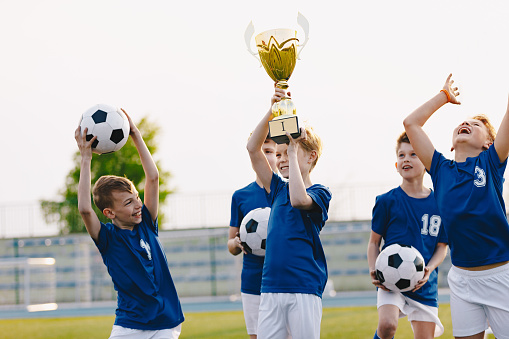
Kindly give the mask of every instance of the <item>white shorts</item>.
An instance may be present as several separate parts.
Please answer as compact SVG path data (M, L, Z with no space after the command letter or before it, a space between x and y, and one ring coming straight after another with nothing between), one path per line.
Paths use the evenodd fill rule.
M157 330L143 330L126 328L118 325L114 325L109 339L178 339L180 335L181 331L181 324L171 329Z
M258 318L260 301L260 295L249 294L245 293L241 293L243 310L246 325L247 333L250 335L256 335L257 333Z
M481 271L471 271L465 270L452 266L448 274L448 281L450 292L451 315L453 328L453 335L459 337L473 335L482 332L488 328L488 321L494 335L499 339L509 339L509 263L492 269Z
M444 333L444 328L438 316L438 307L435 307L423 304L408 297L398 292L388 292L379 288L377 294L377 309L384 305L394 305L398 307L400 311L400 318L407 316L409 321L433 322L436 324L434 337L438 337Z
M320 339L320 328L322 313L322 301L320 297L312 294L288 293L262 293L261 297L258 327L258 339L286 339L290 337L293 339Z

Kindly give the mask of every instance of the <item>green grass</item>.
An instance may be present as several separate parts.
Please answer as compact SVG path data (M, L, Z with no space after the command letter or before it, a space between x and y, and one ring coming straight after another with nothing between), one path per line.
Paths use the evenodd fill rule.
M114 320L114 316L106 316L102 317L92 317L49 319L42 318L11 320L0 320L1 338L28 338L35 339L50 338L54 339L63 338L83 339L108 337ZM321 338L346 338L350 339L363 338L372 338L377 325L377 314L376 307L350 307L346 308L324 308L323 313L321 331ZM186 313L186 320L182 326L181 339L247 338L242 311L235 311L231 312L191 313ZM440 338L453 338L450 314L450 308L448 304L441 304L439 310L439 316L445 328L445 334ZM402 338L413 338L410 324L406 318L402 318L399 322L397 337Z

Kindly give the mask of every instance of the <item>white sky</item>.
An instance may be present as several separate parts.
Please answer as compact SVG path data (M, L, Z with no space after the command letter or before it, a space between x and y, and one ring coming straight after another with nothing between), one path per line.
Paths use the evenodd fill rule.
M509 19L509 2L505 1L335 1L166 1L90 0L86 1L28 0L12 1L0 0L0 101L2 160L0 168L1 187L0 203L55 199L72 165L72 155L77 149L73 134L82 112L98 102L124 108L136 121L145 115L163 127L157 157L173 176L170 184L180 192L232 192L254 179L245 145L249 134L268 108L273 89L270 78L246 50L243 34L252 19L257 33L270 28L294 28L304 37L296 22L297 12L303 13L310 22L310 39L290 80L290 89L301 120L308 120L324 141L324 153L313 173L312 180L333 187L394 182L396 186L400 180L394 169L394 144L405 116L440 90L450 71L461 88L463 105L459 107L446 106L425 126L437 148L448 157L453 127L471 114L487 113L497 127L506 109L509 86Z

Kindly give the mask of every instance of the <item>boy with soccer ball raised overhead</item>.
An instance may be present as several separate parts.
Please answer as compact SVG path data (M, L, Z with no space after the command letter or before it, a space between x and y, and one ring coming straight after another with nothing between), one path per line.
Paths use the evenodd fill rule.
M377 330L373 339L385 339L394 337L400 317L407 316L412 325L415 338L431 338L441 335L444 331L443 325L438 317L438 267L445 258L447 251L447 240L435 199L433 191L423 185L423 179L425 172L424 166L417 156L406 134L402 133L397 140L396 149L397 160L396 168L402 179L401 185L377 197L373 210L372 229L368 245L367 254L369 269L373 284L378 287L377 304L379 319ZM424 277L412 291L404 292L390 291L384 287L375 275L375 263L380 251L381 239L384 239L384 248L393 244L413 246L420 252L426 263L424 271Z
M228 249L231 254L237 255L244 251L243 262L243 266L241 276L241 293L243 309L247 332L251 339L257 338L257 332L258 318L264 257L248 253L244 250L239 237L239 229L243 219L249 212L257 208L269 207L266 194L261 181L257 175L255 181L245 187L234 192L231 204L231 216L229 232ZM276 161L276 143L271 139L267 138L262 145L262 151L266 158L268 163L273 171L277 172Z
M92 191L95 204L112 223L101 223L92 207L90 195L91 187L91 173L92 147L95 137L88 141L86 139L87 130L81 131L80 126L76 129L75 136L81 155L81 168L78 189L78 208L89 234L98 248L114 284L118 299L115 321L110 338L168 338L175 339L179 337L184 319L179 299L171 277L164 251L158 239L159 172L145 143L140 132L127 114L130 126L130 135L138 151L146 179L143 203L139 198L138 193L132 182L128 178L109 175L100 177L95 184Z
M449 75L441 91L409 115L404 121L404 126L417 154L430 174L435 188L437 202L447 232L453 265L448 275L453 333L456 338L483 338L488 322L497 338L509 338L509 229L502 192L506 165L509 152L509 107L504 116L497 134L488 119L482 114L464 121L454 129L452 141L454 153L454 160L449 160L436 150L423 129L424 124L439 108L448 103L459 104L457 87L453 87L452 75Z
M286 339L290 334L293 339L311 339L320 337L320 326L322 311L321 297L327 280L327 265L319 234L328 217L328 210L331 194L325 186L311 183L310 174L322 152L321 139L309 128L301 129L301 136L295 139L288 134L289 144L277 144L276 149L277 167L281 176L273 172L261 149L268 132L268 123L273 117L270 109L257 126L248 142L247 147L253 167L268 194L268 199L271 210L268 226L265 261L263 271L258 331L258 339ZM276 88L270 104L282 99L285 95L285 90Z

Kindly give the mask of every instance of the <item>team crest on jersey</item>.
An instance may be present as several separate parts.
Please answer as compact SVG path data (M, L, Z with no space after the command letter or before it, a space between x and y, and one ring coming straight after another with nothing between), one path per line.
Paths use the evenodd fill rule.
M475 174L474 185L477 187L484 187L486 184L486 176L485 171L481 168L477 166L475 168Z
M151 249L149 244L142 239L140 239L140 245L147 253L148 259L151 260L152 260L151 253Z

